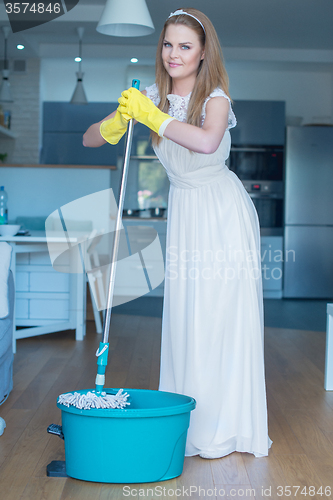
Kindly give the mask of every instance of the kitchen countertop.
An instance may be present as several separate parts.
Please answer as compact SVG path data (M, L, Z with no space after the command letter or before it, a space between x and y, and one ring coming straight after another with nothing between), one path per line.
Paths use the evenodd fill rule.
M46 242L46 236L45 231L30 231L30 235L26 236L14 236L8 237L0 236L0 241L25 242L29 241L38 242ZM140 222L151 221L155 222L158 221L167 223L167 218L157 217L151 217L147 218L143 217L136 217L124 216L123 219L125 221L133 221ZM260 233L261 236L283 236L283 228L261 228ZM63 235L59 234L59 236L54 235L54 237L50 238L49 241L60 242L64 241ZM76 242L78 238L71 238L70 241Z
M2 163L1 166L4 167L10 167L37 168L62 168L89 169L102 169L117 170L117 167L114 165L88 165L66 164L8 164Z
M139 222L150 221L160 221L167 222L167 218L165 217L143 217L123 216L122 220L127 221L135 221ZM260 230L260 234L262 237L265 236L283 236L284 232L283 228L261 228Z
M27 243L31 242L38 243L38 242L42 243L51 242L58 243L71 242L76 243L78 240L79 233L77 232L75 237L65 238L63 232L54 232L53 236L46 237L46 232L41 230L29 230L29 235L4 236L0 236L0 241L12 242L19 243ZM82 232L82 235L85 236L87 232Z
M166 222L168 218L164 217L142 217L128 216L124 216L123 215L122 220L141 221L162 221Z

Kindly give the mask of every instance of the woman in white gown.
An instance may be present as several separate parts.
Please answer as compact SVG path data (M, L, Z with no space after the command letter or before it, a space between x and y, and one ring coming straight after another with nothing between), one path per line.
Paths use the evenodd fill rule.
M230 129L236 125L227 88L227 79L215 30L207 17L196 9L184 9L171 14L162 30L156 58L156 84L147 88L143 94L133 89L123 92L117 112L91 127L84 136L84 145L95 146L108 142L115 144L125 131L128 119L132 117L150 127L154 133L153 143L156 154L165 168L170 181L167 234L167 249L162 334L161 362L159 390L174 392L195 397L197 404L196 409L192 411L186 446L186 456L199 455L203 458L219 458L236 451L253 453L256 457L267 456L272 442L268 436L264 360L263 309L260 252L260 235L257 213L251 200L237 176L224 165L230 150Z

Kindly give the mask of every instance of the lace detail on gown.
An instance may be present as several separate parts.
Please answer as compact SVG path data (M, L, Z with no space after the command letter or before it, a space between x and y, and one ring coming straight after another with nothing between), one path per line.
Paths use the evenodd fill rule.
M237 125L237 121L234 113L232 109L231 102L230 98L228 97L222 89L218 88L216 88L206 99L203 106L202 115L202 124L204 120L206 115L206 106L208 101L212 98L221 96L226 98L229 102L228 124L228 130L236 126Z
M168 94L167 98L169 102L169 107L168 114L173 117L182 122L186 122L188 105L190 100L191 93L184 97L178 95L172 94ZM201 126L203 125L206 115L206 107L207 103L211 98L221 96L226 98L229 102L228 129L235 127L237 123L236 118L232 109L230 99L221 88L216 88L206 99L203 104L201 120ZM157 84L153 84L152 86L146 88L147 95L153 102L157 107L160 101Z
M145 88L147 95L148 98L152 100L153 103L157 106L159 105L160 99L157 86L154 82L154 84L150 86Z

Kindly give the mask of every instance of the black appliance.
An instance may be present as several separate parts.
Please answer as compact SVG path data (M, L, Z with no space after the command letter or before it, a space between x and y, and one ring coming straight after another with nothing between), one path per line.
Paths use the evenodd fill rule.
M256 208L258 214L260 226L262 228L268 228L275 229L283 227L283 208L284 204L283 183L282 181L266 181L258 180L252 181L245 180L247 181L242 181L245 188L249 194Z
M284 146L265 146L263 147L232 147L230 152L229 165L230 170L234 171L241 180L254 180L281 181L283 180L284 160Z
M283 189L284 166L284 146L244 146L238 147L232 147L230 153L228 164L229 168L239 177L252 199L258 213L261 228L270 228L274 229L283 228L284 187Z

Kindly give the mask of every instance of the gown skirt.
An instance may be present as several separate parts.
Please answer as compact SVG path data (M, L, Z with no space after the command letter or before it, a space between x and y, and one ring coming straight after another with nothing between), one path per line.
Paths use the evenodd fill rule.
M251 199L238 178L225 164L230 148L230 134L227 130L220 146L211 156L193 153L164 138L155 150L166 170L170 181L168 211L164 303L163 309L161 359L159 390L184 394L195 398L197 405L191 413L186 445L186 457L204 453L208 458L218 458L236 451L253 453L256 457L267 456L272 442L268 436L264 357L263 305L260 248L260 233L257 213Z

